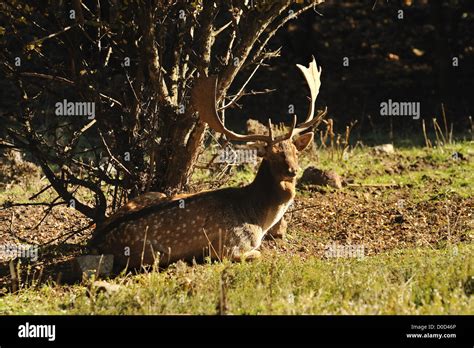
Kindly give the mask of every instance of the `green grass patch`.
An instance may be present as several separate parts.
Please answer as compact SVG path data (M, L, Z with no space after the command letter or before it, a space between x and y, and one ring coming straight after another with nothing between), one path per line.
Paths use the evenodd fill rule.
M388 155L376 155L371 148L358 148L354 150L343 160L336 160L329 150L319 151L319 161L316 165L325 170L333 170L344 177L354 179L356 184L367 185L390 184L410 187L412 195L418 199L429 199L449 193L455 193L465 198L474 196L474 162L471 158L474 154L474 142L464 141L438 148L431 149L415 147L396 148L395 153ZM466 160L453 160L452 155L457 152L464 156Z
M398 251L360 259L346 259L342 258L325 260L311 257L305 260L298 257L273 256L249 263L222 263L193 266L178 263L161 272L152 272L131 276L119 277L109 282L120 285L120 290L114 293L100 292L89 284L69 286L43 285L37 290L30 288L0 298L0 314L215 314L220 304L230 313L237 314L472 314L474 310L474 244L451 246L441 250L417 249ZM226 303L220 302L221 293L225 293Z

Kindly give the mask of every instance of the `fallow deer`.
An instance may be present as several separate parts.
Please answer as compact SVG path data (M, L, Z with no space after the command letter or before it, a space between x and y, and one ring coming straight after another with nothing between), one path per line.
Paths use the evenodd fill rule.
M314 117L315 101L319 91L321 70L313 59L308 68L298 64L309 86L311 98L309 110L305 121L296 127L296 115L288 133L278 137L273 137L271 121L268 121L268 134L241 135L227 129L219 118L216 106L217 80L215 76L197 78L191 93L191 104L200 119L217 132L224 134L230 140L260 144L258 154L263 157L256 176L252 183L240 188L227 188L168 198L161 194L150 192L130 201L107 221L95 234L91 243L102 253L114 255L116 265L134 268L158 262L161 266L180 260L197 260L209 256L213 259L229 258L236 261L260 257L258 249L266 232L280 220L295 197L295 183L298 170L298 153L306 148L313 140L313 132L301 133L319 123L325 115L326 111L320 112Z

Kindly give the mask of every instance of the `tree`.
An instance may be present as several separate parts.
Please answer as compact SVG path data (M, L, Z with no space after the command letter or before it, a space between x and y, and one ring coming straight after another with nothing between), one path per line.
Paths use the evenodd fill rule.
M269 50L267 44L277 31L292 19L323 1L241 0L224 1L212 0L190 1L181 0L167 1L136 0L132 1L101 0L97 1L75 0L68 2L42 1L28 4L15 0L8 0L2 3L0 42L2 49L2 72L11 95L1 114L1 145L30 153L41 167L49 182L48 186L57 192L59 198L99 224L104 219L108 208L114 210L129 198L148 191L175 192L185 190L203 142L206 126L198 120L190 103L190 89L196 76L214 74L219 75L218 98L222 113L242 96L245 86L230 87L238 74L243 74L247 82L263 62L279 54L279 50ZM78 190L90 191L92 199L77 196Z

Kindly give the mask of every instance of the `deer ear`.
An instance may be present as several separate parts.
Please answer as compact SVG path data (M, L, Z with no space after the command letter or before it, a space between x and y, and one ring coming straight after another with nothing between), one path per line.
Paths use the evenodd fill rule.
M313 141L314 133L312 132L308 132L294 139L293 142L298 152L302 151L307 148L309 144Z

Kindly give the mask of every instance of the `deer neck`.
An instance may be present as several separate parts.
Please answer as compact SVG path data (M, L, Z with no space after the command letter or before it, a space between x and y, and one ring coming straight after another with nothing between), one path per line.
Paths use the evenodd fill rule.
M271 171L269 162L264 158L253 182L247 186L249 202L257 219L258 224L266 231L279 221L289 206L292 202L295 195L295 180L289 181L282 181L273 175Z

